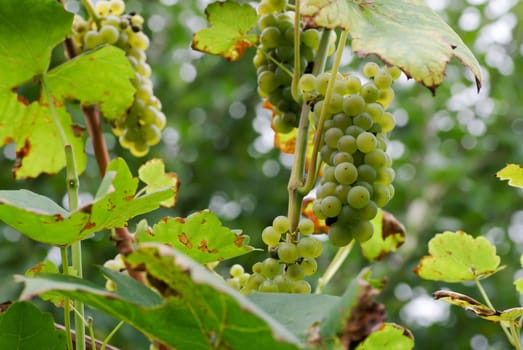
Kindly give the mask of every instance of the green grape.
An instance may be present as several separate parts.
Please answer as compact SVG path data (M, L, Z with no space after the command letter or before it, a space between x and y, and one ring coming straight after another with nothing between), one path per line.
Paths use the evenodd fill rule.
M365 207L358 209L356 209L356 214L360 220L364 221L368 221L373 219L376 215L378 211L377 205L371 199Z
M229 278L231 279L227 279L226 282L229 286L237 290L240 290L241 288L240 282L238 278Z
M372 133L368 132L361 132L356 139L356 143L359 150L364 153L368 153L376 149L378 142L376 138Z
M334 93L333 93L330 100L328 104L328 111L330 114L334 114L338 113L342 111L343 103L343 98L340 94Z
M320 38L321 36L318 30L314 29L310 29L303 31L300 38L301 38L302 43L306 45L308 47L314 49L312 50L317 50L319 46L320 42Z
M343 104L342 108L344 113L347 115L351 116L355 116L366 110L365 109L366 103L363 97L359 95L348 95L343 98Z
M352 121L351 118L343 113L338 113L332 117L333 127L335 127L343 130L347 128L348 126L352 125Z
M381 71L377 72L373 79L375 84L378 89L385 89L390 87L393 81L393 80L390 74L385 70L379 70Z
M395 120L393 115L389 112L385 112L382 116L380 122L382 129L382 133L387 133L393 130L395 126Z
M396 80L400 77L401 73L401 70L396 66L389 66L391 67L386 67L387 72L392 76L390 77L394 80Z
M132 155L136 157L142 157L146 155L148 153L149 149L148 143L142 140L138 140L140 141L136 141L130 149Z
M314 222L311 220L307 218L301 218L298 224L298 228L299 232L303 235L310 235L314 233L315 227Z
M125 9L125 3L121 0L110 0L109 3L109 12L114 15L120 15L124 13Z
M149 44L149 38L142 32L136 32L138 33L131 32L129 35L128 41L131 48L135 48L141 50L145 50L148 48Z
M286 270L286 274L290 279L295 280L301 280L305 277L305 273L303 268L301 265L297 264L291 264L293 265L288 265Z
M258 290L259 292L274 293L278 293L279 291L278 285L272 280L267 279L267 280L264 281L259 285Z
M351 163L340 163L335 167L334 174L336 180L341 184L349 185L355 182L357 178L358 174L356 167Z
M312 211L314 215L317 219L322 220L327 218L327 216L323 213L321 203L321 202L317 200L313 202Z
M330 166L325 166L323 169L323 173L322 180L324 180L326 182L334 182L335 180L335 168Z
M317 258L321 253L323 248L321 241L313 237L304 237L298 241L297 246L298 251L298 255L305 258Z
M377 173L375 169L371 165L365 164L362 164L357 167L358 172L358 181L363 181L367 183L373 183L377 176Z
M377 176L376 181L377 183L381 183L386 185L391 184L395 177L395 173L393 169L391 168L381 168L377 170Z
M297 260L298 256L298 253L296 245L292 243L288 242L281 242L278 246L278 256L281 261L285 263L293 263Z
M278 287L279 292L284 293L291 293L294 285L294 283L286 274L284 275L279 275L274 278L274 281Z
M337 128L331 128L327 130L326 130L324 134L324 142L331 148L336 148L337 146L338 141L344 134L342 130Z
M98 1L95 6L95 12L101 17L106 17L109 13L110 6L108 1Z
M110 25L105 25L100 29L99 34L101 41L105 43L111 44L115 44L117 41L119 37L119 31L114 27Z
M293 294L294 293L301 294L310 294L312 290L312 288L311 286L307 281L303 280L299 280L295 282L292 289Z
M267 226L262 232L261 238L262 238L263 243L270 247L278 245L279 242L281 238L281 234L275 230L272 226Z
M368 62L364 65L363 70L363 74L368 78L373 78L379 71L379 65L373 62Z
M323 198L328 196L334 194L336 187L336 183L332 182L327 182L323 184L317 189L317 197L319 198Z
M347 79L341 79L335 81L333 91L335 93L343 96L349 93L348 83Z
M341 152L345 152L351 154L355 153L357 150L356 138L354 136L348 135L343 135L338 141L337 145L337 149Z
M265 277L259 273L252 273L254 274L250 275L244 286L247 290L258 290L259 286L265 281Z
M270 4L262 2L258 7L258 15L260 16L264 16L268 14L271 14L276 11Z
M284 11L287 5L287 0L265 0L265 2L269 4L271 6L277 11Z
M84 35L85 48L89 50L94 48L99 45L102 44L102 40L98 32L94 30L90 30Z
M149 146L153 146L159 143L161 139L161 133L159 129L153 124L146 124L142 129L142 133Z
M273 71L265 71L258 75L257 82L260 89L264 92L268 94L274 91L279 87L279 83Z
M321 95L325 95L328 83L330 79L331 75L330 73L322 73L318 75L316 79L316 89Z
M280 274L281 270L281 267L279 262L275 259L271 258L268 258L263 261L262 266L262 272L261 272L265 277L269 278L273 278Z
M107 25L115 27L116 29L120 29L121 23L122 23L121 18L117 15L109 15L102 21L103 25Z
M370 199L370 194L367 188L363 186L359 185L355 186L353 186L349 191L347 198L347 203L354 208L358 209L364 207L369 203Z
M299 87L302 91L307 92L313 91L315 89L316 81L316 77L312 74L305 74L300 77L299 83Z
M341 203L340 199L334 196L327 196L321 200L321 211L328 217L334 217L338 216L338 215L341 210L342 203Z
M292 80L292 76L288 74L285 70L280 67L277 67L274 72L274 76L276 81L277 81L278 85L283 85L288 86L291 84ZM292 98L292 95L289 96Z
M241 274L238 278L240 282L240 284L242 287L245 286L245 285L250 277L250 274L248 273L244 273L242 274Z
M387 108L394 99L395 95L394 90L391 88L387 88L385 89L380 89L379 92L379 96L377 100L375 100L385 108Z
M353 240L352 232L347 227L339 224L340 223L335 223L329 227L328 235L331 242L336 246L340 247L345 246Z
M337 184L334 194L335 196L341 200L339 201L346 202L347 194L351 187L352 186L339 184L338 186Z
M277 24L275 16L272 14L266 14L262 16L261 16L258 22L258 24L259 28L263 31L265 28L270 27L276 27Z
M105 289L111 292L115 292L117 289L116 283L112 280L108 279L105 284Z
M382 208L388 203L391 198L391 194L387 186L382 184L376 183L374 184L373 185L373 189L372 200L376 203L377 207Z
M278 132L284 134L291 132L294 128L294 126L287 123L283 120L282 116L278 115L276 115L273 120L272 127Z
M378 99L379 95L379 91L377 87L376 87L374 83L368 83L364 85L363 85L360 91L360 94L367 103L371 103L376 101Z
M254 273L256 273L261 274L263 270L263 264L260 262L256 262L252 267L253 274Z
M242 266L238 264L235 264L231 266L229 272L232 277L240 278L241 275L245 273L243 266Z
M342 163L353 163L353 158L351 154L346 152L336 152L332 157L332 162L334 166L335 166Z
M383 106L378 103L369 103L366 107L366 112L371 116L372 120L372 121L376 123L381 122L383 114L384 114L384 110Z
M348 93L351 94L356 94L360 92L361 86L361 80L356 76L355 76L352 75L347 78L347 83Z
M273 227L275 231L281 234L288 232L290 228L290 222L288 218L285 216L281 215L274 218L272 223L272 227Z
M336 152L335 149L331 148L327 145L323 145L320 149L320 153L321 159L325 162L330 165L334 165L332 163L332 158L335 152Z
M306 258L302 260L301 265L304 271L305 276L309 276L314 274L317 270L318 267L316 259L312 258Z
M350 125L352 126L347 127L345 131L345 134L348 135L353 136L351 137L357 138L360 134L364 132L365 131L361 128L355 125Z
M355 239L361 243L368 241L372 236L374 231L374 228L372 224L368 221L361 221L351 227L352 234Z
M357 126L361 128L366 131L370 129L373 125L373 119L370 114L366 112L363 112L359 114L353 119L353 125Z
M268 49L273 49L277 48L280 44L281 38L282 35L280 31L277 27L274 27L270 26L272 27L267 27L261 32L260 37L260 42L262 46Z
M367 153L364 158L365 163L370 165L376 169L379 169L385 167L387 163L387 159L388 157L386 153L382 150L378 149L376 149L371 152Z
M103 265L105 268L115 271L120 271L121 267L121 264L117 261L113 259L109 259L111 260L107 260Z

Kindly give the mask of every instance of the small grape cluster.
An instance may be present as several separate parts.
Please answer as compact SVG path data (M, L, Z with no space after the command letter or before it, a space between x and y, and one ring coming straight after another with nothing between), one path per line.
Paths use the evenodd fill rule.
M257 70L258 93L262 98L266 98L274 108L275 116L273 120L273 127L277 132L287 133L293 130L298 125L300 106L293 98L291 90L294 59L294 34L295 30L294 21L294 12L286 10L287 0L263 0L259 7L259 18L258 25L261 31L259 45L253 62ZM315 29L300 29L300 73L310 71L314 57L320 42L320 32ZM334 50L335 34L333 34L329 49L331 54Z
M100 45L107 44L114 45L124 50L135 71L135 76L132 82L136 90L135 98L133 104L129 109L126 115L119 119L113 121L113 133L117 136L122 147L129 149L134 156L139 157L146 155L150 147L158 143L161 138L161 131L164 127L166 122L165 116L161 111L161 104L158 98L154 95L152 82L150 78L152 70L146 61L146 50L149 45L149 40L146 34L142 31L143 17L133 12L125 15L125 3L121 0L103 0L96 3L95 10L98 18L96 22L93 18L88 21L77 15L73 23L73 40L80 51L90 50Z
M320 256L323 248L321 241L310 236L314 230L314 224L310 219L304 218L300 220L296 232L291 236L297 238L296 242L286 241L284 235L290 235L290 226L289 219L284 216L278 216L273 221L272 225L265 228L262 232L262 240L269 248L271 256L263 261L255 263L252 268L252 274L246 273L241 265L235 264L230 269L231 278L226 280L229 285L245 294L255 291L262 292L298 293L307 294L311 292L311 286L304 278L313 274L317 271L317 263L316 258Z
M300 79L300 87L304 95L317 101L313 106L315 118L319 120L319 115L324 103L328 103L327 108L328 116L324 122L323 144L319 152L324 163L323 172L312 208L313 214L320 219L325 219L329 229L329 238L336 246L343 246L349 243L353 238L361 242L367 241L373 235L373 226L370 221L376 216L378 209L384 207L394 195L393 179L395 175L390 156L386 153L387 141L386 134L394 128L394 119L391 113L384 111L394 97L391 85L401 72L397 67L381 68L375 63L368 63L364 66L363 73L371 81L363 85L357 76L352 75L344 76L340 74L335 82L333 95L328 102L323 99L331 73L322 73L318 77L307 74Z

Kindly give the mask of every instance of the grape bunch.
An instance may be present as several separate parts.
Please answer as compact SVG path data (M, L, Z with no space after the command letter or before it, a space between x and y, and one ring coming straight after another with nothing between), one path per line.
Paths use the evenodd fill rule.
M265 228L262 232L262 240L269 248L271 256L263 261L255 263L252 268L252 274L247 273L241 265L235 264L230 269L231 278L226 280L229 285L245 294L255 291L262 292L298 293L307 294L311 292L311 286L304 278L313 274L317 271L317 265L316 258L320 256L323 248L321 241L310 236L314 230L314 224L310 219L304 218L299 221L297 232L292 236L298 238L297 242L291 242L285 239L285 235L289 234L290 226L288 217L278 216L273 221L272 225Z
M114 45L124 50L128 59L135 70L135 75L132 82L136 90L134 102L125 116L113 121L113 133L118 136L120 144L135 156L140 157L147 154L150 146L157 144L161 138L161 130L165 127L166 119L161 110L161 104L158 98L154 95L152 82L150 78L152 70L146 61L146 50L149 45L149 40L146 34L142 31L143 17L133 12L125 14L125 3L121 0L104 0L96 2L95 11L98 17L97 21L91 19L87 21L76 14L73 24L73 40L79 51L87 51L104 44Z
M293 99L291 90L292 76L294 69L294 33L295 29L294 22L294 12L286 10L287 0L263 0L259 7L259 15L258 26L261 31L259 44L253 62L257 71L258 92L261 97L267 99L273 107L275 114L272 125L275 130L282 133L287 133L293 130L298 124L301 106ZM311 71L314 58L320 42L320 32L315 29L306 29L300 28L300 73ZM333 31L329 48L329 55L334 52L336 36Z
M368 63L364 66L363 73L370 81L363 84L359 77L352 75L340 75L336 77L333 93L328 103L324 98L328 82L331 77L331 73L323 73L316 77L310 74L302 75L299 85L305 96L315 96L317 102L313 106L316 121L324 104L327 103L328 116L324 122L323 141L320 151L321 158L325 164L312 209L313 213L317 218L326 220L330 240L337 246L343 246L349 243L353 238L361 242L367 241L373 235L373 227L370 221L376 216L378 209L384 207L392 197L394 193L392 182L395 176L390 156L386 153L387 135L394 127L394 119L391 113L385 110L392 101L394 95L391 85L401 72L397 67L381 68L375 63Z

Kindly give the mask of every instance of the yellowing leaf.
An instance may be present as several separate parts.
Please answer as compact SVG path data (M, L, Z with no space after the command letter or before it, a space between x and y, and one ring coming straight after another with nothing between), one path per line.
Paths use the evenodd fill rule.
M333 0L304 0L302 4L302 13L307 24L314 27L341 28L348 30L352 39L352 50L362 56L373 54L378 56L384 61L400 68L409 76L434 91L443 81L447 63L454 57L471 70L475 77L478 90L481 86L480 64L458 35L422 0Z
M405 241L405 231L403 227L392 214L385 211L380 210L372 222L374 226L374 233L370 240L361 244L361 248L364 256L371 261L379 261L386 257L390 253L396 251Z
M499 267L500 259L496 254L496 248L486 239L482 237L475 238L461 231L455 232L446 231L437 235L429 241L429 256L422 257L415 271L420 277L429 280L433 280L449 282L456 282L471 281L484 278L497 272L504 267Z
M514 164L509 164L495 174L500 180L509 180L508 185L515 187L523 188L523 169L521 166Z
M165 165L161 159L151 159L140 167L138 172L140 180L147 184L146 193L150 193L162 188L171 187L174 193L173 197L160 203L163 207L173 207L175 204L179 183L176 173L165 173Z
M209 23L212 27L203 29L194 34L192 48L196 50L225 57L228 61L234 61L240 58L243 54L246 48L254 46L257 41L257 36L249 33L256 25L257 21L256 11L248 4L241 4L231 1L216 2L209 5L205 11Z
M383 349L392 350L409 350L414 348L414 338L411 332L407 329L399 325L392 323L383 323L381 327L372 333L359 344L356 348L356 350L379 350Z

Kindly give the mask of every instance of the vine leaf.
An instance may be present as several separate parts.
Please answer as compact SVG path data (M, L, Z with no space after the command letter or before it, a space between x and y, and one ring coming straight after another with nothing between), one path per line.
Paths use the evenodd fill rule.
M523 168L516 164L509 164L495 174L501 180L509 180L508 183L509 185L514 187L523 188Z
M208 5L205 11L208 21L211 26L200 30L194 34L192 45L193 49L207 53L222 56L231 61L235 61L242 56L246 48L254 46L257 41L257 36L249 33L257 24L257 15L255 9L248 4L241 4L231 1L215 2Z
M379 350L383 349L394 350L409 350L414 348L414 338L411 332L407 329L399 325L392 323L384 323L381 327L372 333L362 342L356 347L356 350Z
M15 302L4 312L0 313L0 349L9 349L28 350L39 349L60 350L66 348L66 337L64 332L55 329L53 319L51 314L42 312L34 305L28 302Z
M251 293L248 298L277 320L301 340L305 341L310 331L314 329L321 320L328 316L329 312L339 303L340 298L336 296L313 294L309 295L278 293Z
M168 217L164 218L158 223L153 226L152 230L140 230L137 234L137 239L139 243L150 242L166 244L178 250L187 255L196 261L202 264L233 258L254 251L253 247L248 245L249 237L241 233L236 232L223 226L218 217L213 213L207 210L192 214L186 218L178 218Z
M13 142L16 143L17 161L12 171L17 179L35 177L42 173L55 174L65 166L65 159L64 146L61 141L47 102L41 103L37 101L28 104L18 99L17 94L7 91L0 91L0 139L0 146ZM62 104L55 104L55 111L67 139L72 146L77 167L80 173L84 171L87 160L84 150L83 129L73 124L69 115Z
M73 277L57 275L41 276L35 278L17 277L26 284L21 299L28 299L51 290L58 291L64 295L89 305L122 320L136 328L150 338L177 349L265 349L297 349L302 343L282 325L237 291L231 288L220 278L186 256L167 247L156 244L141 245L127 259L132 266L140 266L146 273L149 280L163 297L125 275L104 270L115 283L117 288L115 293L107 291L84 280ZM183 332L173 332L172 329L183 329ZM162 328L158 325L170 325Z
M430 89L434 93L436 88L442 83L448 62L454 57L471 70L475 78L478 91L481 87L481 77L480 66L476 58L450 26L443 21L436 13L421 0L364 0L360 1L352 0L303 0L301 12L307 25L314 27L337 28L348 30L352 38L352 50L362 56L375 54L388 64L397 66L409 76Z
M390 253L396 251L405 241L405 229L393 215L385 211L380 210L376 216L371 222L374 227L374 233L370 240L361 244L361 248L364 256L371 261L379 261L386 257Z
M438 234L429 241L429 255L422 258L414 271L422 278L429 280L433 280L449 282L458 282L479 280L487 277L495 273L504 268L504 266L499 266L500 262L500 258L496 253L496 247L483 237L479 237L475 238L462 231L452 232L447 231Z
M33 277L39 274L59 274L59 270L53 262L48 260L38 263L35 267L30 268L25 272L25 276ZM63 296L56 292L49 292L41 295L41 299L48 301L52 303L58 307L63 307L65 300Z
M8 90L46 71L50 63L51 49L64 39L71 29L73 18L73 14L66 11L60 3L54 0L19 0L17 1L6 1L2 3L2 10L0 14L0 61L0 90Z
M46 74L46 81L53 97L60 102L65 98L79 100L86 105L99 105L102 112L106 118L113 119L120 118L131 105L134 99L135 89L130 81L135 75L134 71L123 50L113 46L106 46L80 55L53 69Z
M135 198L138 179L133 177L123 159L117 158L108 165L106 177L112 178L111 190L104 195L72 212L68 212L48 198L26 190L0 191L0 220L32 239L40 242L55 245L67 245L86 238L96 232L107 229L126 226L128 220L136 216L157 209L162 201L166 200L174 195L172 188L164 188Z
M460 307L466 310L471 311L477 316L492 322L513 322L523 316L523 307L512 308L502 311L494 310L478 301L464 294L446 290L440 290L433 293L434 299L441 300Z
M179 185L178 176L174 173L165 173L165 166L162 159L152 159L139 167L138 173L140 180L147 184L145 189L147 193L153 192L161 188L168 187L173 188L175 195L168 200L161 202L160 204L165 207L174 207Z

